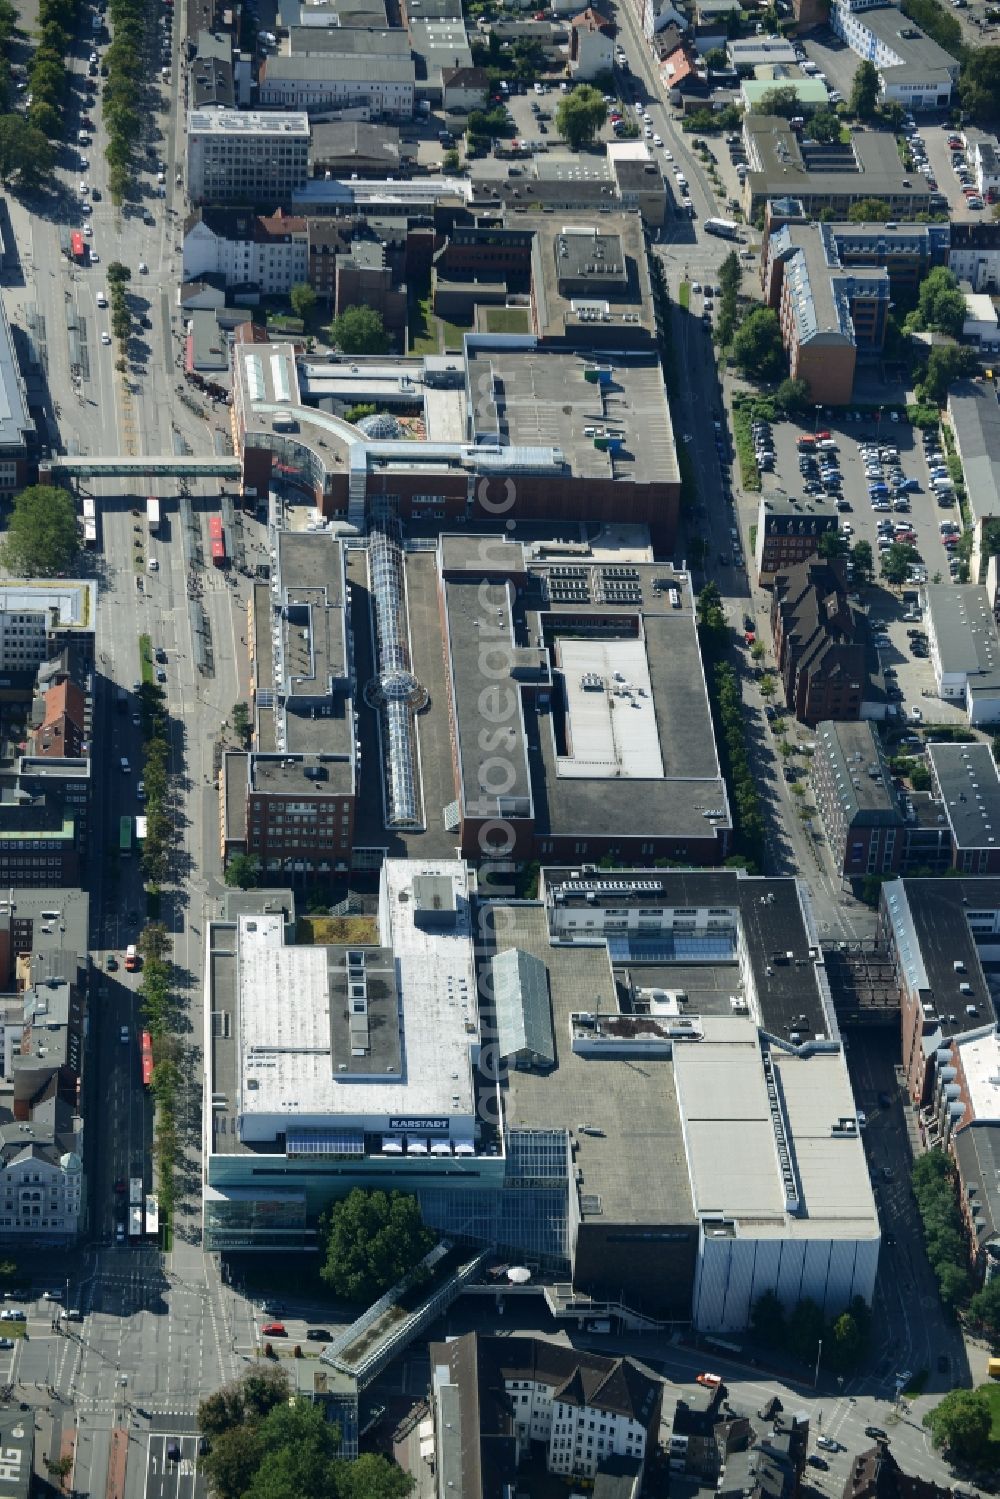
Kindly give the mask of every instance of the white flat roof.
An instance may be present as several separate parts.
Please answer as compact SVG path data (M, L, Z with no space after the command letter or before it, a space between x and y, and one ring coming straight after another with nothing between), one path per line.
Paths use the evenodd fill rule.
M664 775L645 643L641 640L577 640L563 637L558 644L567 697L567 733L569 754L557 758L557 774L565 777L662 779Z
M955 1040L965 1077L969 1101L976 1121L1000 1120L1000 1039L992 1028L988 1033Z
M705 1040L674 1047L674 1068L695 1212L738 1220L741 1237L838 1238L878 1237L878 1221L860 1134L833 1133L839 1120L857 1116L844 1056L839 1050L802 1055L770 1047L788 1150L799 1188L802 1214L787 1213L758 1031L750 1020L704 1017Z
M480 1039L466 867L460 861L388 861L384 864L381 941L394 949L402 1038L402 1071L399 1079L352 1079L338 1076L332 1048L326 950L322 947L284 946L281 915L243 915L238 920L239 1088L242 1135L247 1139L270 1139L291 1121L310 1126L334 1121L379 1131L391 1118L453 1118L457 1134L469 1136L474 1103L470 1050ZM458 915L453 927L433 930L415 926L412 892L414 876L427 873L451 877L458 893Z
M96 584L90 579L75 580L55 580L19 581L0 584L0 612L25 613L54 610L60 627L82 627L94 629L96 625Z

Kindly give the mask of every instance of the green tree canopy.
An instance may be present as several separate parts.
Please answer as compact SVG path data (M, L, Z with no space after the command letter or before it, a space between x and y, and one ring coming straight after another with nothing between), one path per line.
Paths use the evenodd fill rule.
M333 1204L323 1221L321 1232L327 1257L321 1271L322 1278L341 1296L351 1301L370 1302L387 1290L418 1264L436 1242L435 1235L423 1225L416 1197L400 1192L366 1191L356 1188L345 1198Z
M886 201L875 198L865 198L851 205L848 210L848 221L858 223L884 223L890 221L894 212Z
M77 522L72 495L59 487L36 485L25 489L16 497L7 532L0 549L0 559L9 572L26 576L48 576L67 572L75 559L79 546Z
M878 72L874 64L866 59L859 64L853 79L849 100L849 109L852 114L861 119L872 119L876 113L880 88Z
M260 1426L259 1433L262 1455L257 1470L246 1491L246 1499L333 1499L337 1499L337 1454L340 1433L335 1425L327 1421L322 1408L301 1398L273 1409Z
M821 1308L811 1298L804 1298L796 1306L788 1319L787 1328L788 1345L793 1353L804 1362L810 1362L816 1358L820 1341L824 1333L824 1321Z
M781 1302L773 1291L767 1291L761 1295L753 1305L751 1315L751 1327L756 1339L767 1347L776 1348L781 1346L786 1335L785 1313Z
M779 377L783 367L783 352L778 315L771 308L758 307L750 313L735 334L733 341L733 356L740 371L748 378L758 381L770 381Z
M786 118L791 118L802 113L797 89L790 85L778 85L764 91L753 108L753 113Z
M300 319L307 320L314 310L317 300L317 293L309 283L297 283L291 287L289 298L294 312Z
M973 1296L970 1302L970 1312L975 1319L995 1333L1000 1331L1000 1279L995 1277Z
M963 107L979 125L995 123L1000 104L1000 46L976 46L966 53L959 81L959 95Z
M212 1435L210 1448L200 1462L208 1477L211 1489L217 1499L242 1499L249 1489L263 1457L263 1445L259 1431L251 1425L237 1425L223 1429L221 1433Z
M601 93L590 84L582 84L573 89L561 98L556 110L555 121L559 132L571 149L576 150L592 143L607 117L607 107Z
M881 575L889 582L898 586L905 581L909 564L920 561L920 555L916 547L906 543L894 543L882 553L880 569Z
M381 314L375 309L363 304L347 308L332 320L329 331L332 340L340 352L347 355L376 355L385 353L390 345Z
M961 335L966 313L965 299L958 286L958 279L951 270L944 266L937 266L924 277L919 288L917 307L906 319L905 327L909 329L937 331L957 338Z
M971 347L956 345L945 345L932 347L918 392L922 400L943 406L950 386L957 380L975 372L977 365L977 355Z
M846 550L846 540L836 528L825 532L820 536L817 550L820 557L830 559L836 558L844 554Z
M947 1450L952 1457L965 1461L974 1461L983 1456L988 1446L992 1421L990 1405L985 1391L958 1389L953 1391L923 1417L923 1425L930 1431L934 1445Z
M854 582L860 586L870 582L873 575L873 551L870 543L860 539L853 546L851 550L851 560L854 571Z
M789 413L803 410L809 402L809 386L805 380L798 378L785 378L779 385L774 397L776 403L784 412Z
M835 1319L830 1329L828 1338L824 1343L823 1356L829 1367L837 1372L845 1373L855 1368L863 1352L864 1346L862 1332L850 1312L845 1312Z
M808 132L811 137L819 142L828 143L838 142L840 138L841 122L837 115L830 109L820 109L815 112L808 121Z
M243 853L236 853L228 860L225 871L225 884L232 888L248 889L257 886L261 871L260 861L254 856Z
M54 152L50 142L40 130L32 126L20 114L0 115L0 181L8 184L16 182L22 187L29 188L34 186L51 171L54 160Z

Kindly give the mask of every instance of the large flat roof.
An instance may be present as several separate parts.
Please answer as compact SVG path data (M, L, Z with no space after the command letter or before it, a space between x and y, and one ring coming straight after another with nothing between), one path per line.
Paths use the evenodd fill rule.
M447 571L443 583L458 769L465 805L482 800L481 693L496 683L494 663L485 663L479 643L489 629L515 680L553 680L554 712L531 692L518 692L518 712L507 720L506 797L534 810L537 834L600 835L635 829L638 815L651 828L702 839L729 822L727 797L719 766L698 643L690 578L665 564L525 563L521 547L510 546L511 558L527 570L528 584L515 590L508 579L498 580L492 562ZM584 687L586 674L600 676L600 687ZM499 541L488 552L490 560L507 550Z
M575 476L636 483L678 483L679 465L661 365L655 353L604 354L542 346L520 347L472 338L468 342L468 388L478 394L469 407L477 441L495 438L515 446L555 445L565 456ZM596 442L602 431L622 435L622 445L602 451ZM600 380L587 374L598 368L607 372Z
M883 756L876 731L869 720L854 722L824 721L817 726L817 743L829 761L835 793L848 822L857 821L864 825L889 819L898 824L902 820L890 772Z
M994 383L963 381L951 387L948 396L948 409L965 477L969 505L976 522L1000 515L1000 402Z
M744 117L743 132L748 145L749 172L748 181L753 197L782 197L809 198L814 196L910 198L915 207L924 207L932 194L923 179L910 177L901 163L894 135L887 132L868 131L852 135L850 147L823 147L804 149L787 121L776 117L750 114Z
M921 1043L929 1057L950 1037L995 1021L996 1009L970 923L977 914L1000 912L1000 880L990 877L965 878L900 879L883 886L882 900L899 958L900 977L910 994L924 1006L925 1021ZM967 993L961 992L961 983L970 986Z
M885 5L865 10L863 14L863 24L882 44L893 51L899 61L888 69L891 83L905 77L921 80L942 73L957 77L959 61L907 18L897 6Z
M1000 1122L1000 1042L994 1025L986 1029L958 1038L953 1042L964 1073L969 1106L975 1119L982 1122Z
M840 1049L797 1054L764 1041L748 1018L705 1019L702 1042L675 1046L674 1061L678 1094L697 1215L741 1220L740 1236L806 1238L855 1238L866 1233L878 1236L878 1222L846 1064ZM784 1146L794 1182L795 1207L790 1207L786 1194ZM769 1093L764 1060L773 1070L777 1091Z
M960 849L989 849L1000 845L1000 779L990 746L980 742L964 744L929 743L927 750L956 845Z
M996 625L986 588L982 584L928 584L925 589L927 607L943 674L963 674L970 679L969 685L981 688L1000 684L1000 643Z
M211 110L189 110L187 120L187 135L243 136L264 135L296 136L308 142L310 131L308 114L304 112L234 111Z
M360 1128L385 1129L391 1116L442 1117L455 1121L458 1132L472 1135L473 1087L470 1053L479 1040L478 1004L472 951L470 895L466 867L458 861L386 861L383 867L383 944L394 953L398 1008L393 1002L380 1022L385 1026L401 1025L401 1051L386 1045L384 1037L372 1046L367 1074L352 1048L358 1043L351 1030L333 1022L330 1003L339 991L342 959L339 948L285 946L282 914L240 915L236 924L238 1090L242 1135L249 1143L273 1140L290 1126L334 1121ZM429 928L420 924L413 893L414 880L423 873L451 881L457 897L451 926ZM373 972L385 960L373 950Z
M96 627L97 585L92 579L66 579L54 580L40 579L0 583L0 612L25 613L36 611L51 612L59 629L68 630L75 629L93 631Z
M618 1011L617 994L606 947L553 947L543 905L495 906L491 912L495 948L500 953L516 947L539 959L547 971L556 1055L554 1068L543 1072L509 1070L505 1095L507 1124L514 1130L574 1130L575 1161L582 1173L585 1193L599 1198L601 1215L606 1222L693 1223L693 1214L675 1090L673 1066L669 1058L652 1059L638 1067L632 1059L589 1058L572 1051L570 1014L585 1008L609 1015Z

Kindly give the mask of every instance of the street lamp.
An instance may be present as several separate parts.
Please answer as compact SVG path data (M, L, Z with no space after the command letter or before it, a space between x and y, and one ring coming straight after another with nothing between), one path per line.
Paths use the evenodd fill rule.
M821 1356L823 1343L821 1337L818 1341L817 1355L814 1376L814 1390L818 1385L818 1380Z

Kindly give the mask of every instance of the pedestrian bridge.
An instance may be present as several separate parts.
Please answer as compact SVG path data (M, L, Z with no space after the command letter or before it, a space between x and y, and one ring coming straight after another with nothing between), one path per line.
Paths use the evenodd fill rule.
M173 477L183 479L202 477L240 478L243 468L238 458L213 455L199 456L121 456L109 457L87 456L57 456L40 463L40 476L46 472L53 478L62 475L74 478L94 478Z

